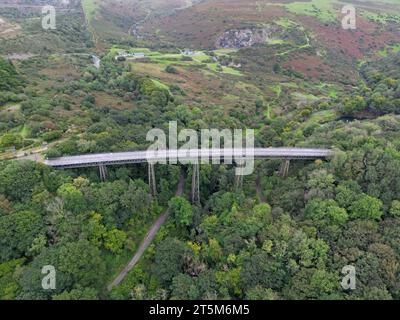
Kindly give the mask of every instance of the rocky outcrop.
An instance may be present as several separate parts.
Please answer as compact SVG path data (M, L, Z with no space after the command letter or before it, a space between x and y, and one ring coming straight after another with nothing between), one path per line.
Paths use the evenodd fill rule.
M260 43L264 43L270 39L272 34L277 33L277 27L270 26L272 27L258 28L253 28L233 29L226 31L223 35L218 38L216 43L216 47L221 48L242 48L249 47L255 44Z

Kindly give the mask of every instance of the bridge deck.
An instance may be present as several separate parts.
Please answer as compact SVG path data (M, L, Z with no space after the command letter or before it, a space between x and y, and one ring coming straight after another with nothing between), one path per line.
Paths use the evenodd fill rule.
M174 150L142 151L109 153L91 154L63 157L45 160L46 165L56 168L69 168L90 167L102 165L119 165L133 163L159 162L167 159L169 163L175 159L179 161L190 161L215 159L219 158L230 164L229 160L252 159L310 159L327 158L333 156L333 151L329 149L307 148L245 148L241 149L206 149Z

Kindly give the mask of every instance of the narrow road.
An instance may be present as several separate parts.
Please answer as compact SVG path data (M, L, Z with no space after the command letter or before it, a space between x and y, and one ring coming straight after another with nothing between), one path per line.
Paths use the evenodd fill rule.
M169 208L167 211L159 217L155 223L152 226L146 235L134 256L126 266L107 288L108 291L111 291L113 287L119 285L125 277L129 271L133 268L140 259L143 254L149 245L150 245L158 231L169 216ZM180 196L183 194L184 184L185 179L183 174L182 174L179 181L176 193L176 196Z

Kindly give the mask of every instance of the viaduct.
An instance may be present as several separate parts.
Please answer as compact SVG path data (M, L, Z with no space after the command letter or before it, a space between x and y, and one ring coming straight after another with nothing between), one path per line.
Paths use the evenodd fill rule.
M237 165L239 170L236 170L236 186L239 188L243 180L243 174L240 174L240 169L245 161L259 159L278 159L282 160L280 173L283 177L288 175L290 161L297 160L327 159L333 156L333 150L316 148L254 148L232 149L221 148L219 149L189 149L125 152L92 154L69 156L45 160L45 164L57 169L67 169L93 167L98 167L101 179L104 181L107 176L107 166L141 163L148 163L148 177L149 185L152 195L156 196L157 192L156 188L155 169L154 167L156 163L167 164L167 163L174 164L181 163L186 164L193 164L194 168L192 178L192 203L200 203L199 168L199 163L211 163L215 164L222 163L231 164L233 163Z

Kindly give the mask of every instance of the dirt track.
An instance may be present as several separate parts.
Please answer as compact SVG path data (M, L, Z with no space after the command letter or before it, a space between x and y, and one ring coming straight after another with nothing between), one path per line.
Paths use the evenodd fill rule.
M130 261L115 279L113 280L111 284L107 287L108 291L111 291L113 287L119 285L125 277L129 271L133 268L140 259L144 252L147 248L152 242L156 234L168 217L170 212L168 208L167 211L161 215L149 230L132 259ZM180 196L183 194L184 184L184 175L182 174L179 181L176 193L176 196Z

